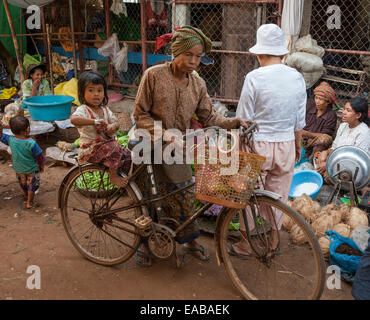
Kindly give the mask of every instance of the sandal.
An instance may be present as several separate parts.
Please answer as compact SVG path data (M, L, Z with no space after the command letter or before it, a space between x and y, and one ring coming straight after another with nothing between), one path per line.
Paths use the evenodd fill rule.
M203 246L201 245L200 244L199 248L191 248L184 245L182 245L185 250L189 252L196 258L202 261L206 261L210 260L210 255L205 255L205 250ZM200 252L201 254L201 256L200 256L194 253L196 252Z
M250 255L248 254L243 254L237 253L231 243L229 243L228 246L228 252L229 254L234 256L240 259L246 260L250 258Z
M142 267L151 267L152 265L152 258L147 254L140 251L140 247L139 247L136 252L136 264L137 264ZM143 259L147 259L148 262L146 263L142 261L146 261Z

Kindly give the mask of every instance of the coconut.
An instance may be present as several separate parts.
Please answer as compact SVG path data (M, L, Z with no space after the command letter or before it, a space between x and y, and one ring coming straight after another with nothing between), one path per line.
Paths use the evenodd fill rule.
M334 224L333 223L333 217L326 214L321 214L312 224L312 228L316 236L319 238L325 235L325 232L333 228Z
M351 207L346 204L342 203L344 204L341 204L338 210L342 212L342 219L343 221L347 221L349 217Z
M329 214L329 215L333 217L333 224L335 225L339 224L342 220L342 211L338 210L331 210Z
M335 210L336 206L334 203L331 203L322 208L321 212L319 213L328 213L332 210Z
M300 227L296 224L294 224L290 232L290 238L292 242L298 245L300 245L306 243L308 240L305 234Z
M344 237L349 237L350 235L351 229L349 225L343 223L339 223L334 226L333 229L335 231Z
M352 231L356 226L361 225L368 226L369 221L365 212L355 207L350 210L349 218L347 220L347 224L351 227Z
M287 229L285 230L290 231L292 228L294 224L294 222L288 215L284 214L283 221L283 225L284 229Z
M311 223L314 219L313 201L308 195L304 194L294 200L292 204L292 208L302 215L307 222Z
M315 215L319 214L321 211L321 206L319 202L315 201L313 201L313 211Z
M325 259L328 259L329 257L330 240L328 236L323 236L318 239L319 244L322 251L323 255Z

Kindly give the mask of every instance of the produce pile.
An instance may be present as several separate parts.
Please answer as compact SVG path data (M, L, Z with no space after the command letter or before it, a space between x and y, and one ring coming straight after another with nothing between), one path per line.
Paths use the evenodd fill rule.
M366 213L356 207L351 208L351 207L345 204L338 205L334 204L329 204L322 208L318 202L313 200L305 194L291 201L289 200L287 204L300 214L311 227L318 240L325 258L329 258L329 248L330 242L329 237L325 235L325 231L333 230L343 236L352 238L353 231L357 226L362 225L367 227L369 223ZM290 238L293 243L300 245L305 243L309 240L305 236L300 228L286 215L284 215L283 222L283 228L290 232Z
M111 184L109 174L106 172L101 178L101 172L97 171L92 171L94 172L87 172L77 178L74 185L74 189L78 188L82 190L91 191L102 191L111 190L115 188L117 188L117 186Z
M127 144L128 144L129 138L128 134L125 131L119 130L116 133L116 139L119 143L120 144L125 148L127 148Z

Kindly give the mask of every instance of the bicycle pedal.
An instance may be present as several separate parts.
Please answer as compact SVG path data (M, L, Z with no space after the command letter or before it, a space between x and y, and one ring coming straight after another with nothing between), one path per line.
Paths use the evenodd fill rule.
M150 217L142 215L136 219L135 220L135 224L138 229L144 230L151 226L152 220Z

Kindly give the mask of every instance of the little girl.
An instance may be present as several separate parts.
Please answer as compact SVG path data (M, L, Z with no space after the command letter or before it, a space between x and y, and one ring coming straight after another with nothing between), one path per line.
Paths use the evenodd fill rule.
M130 152L122 147L116 140L110 137L119 129L119 124L111 111L105 106L108 102L107 93L107 85L104 78L99 73L88 71L82 74L79 80L78 89L79 99L82 104L71 116L71 123L77 127L80 135L80 150L78 160L80 164L88 162L96 164L100 163L109 168L110 179L112 184L123 187L127 185L128 179L122 177L117 174L117 169L121 167L127 174L131 163L131 156Z

